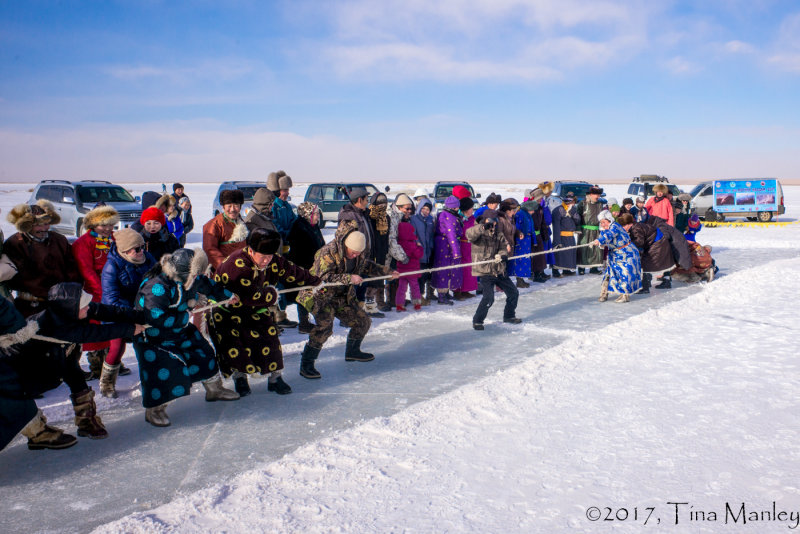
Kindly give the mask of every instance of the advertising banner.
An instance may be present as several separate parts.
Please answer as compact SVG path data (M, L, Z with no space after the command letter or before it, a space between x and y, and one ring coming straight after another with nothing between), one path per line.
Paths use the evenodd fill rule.
M777 179L744 179L742 180L715 180L714 185L714 210L721 213L759 212L763 211L768 212L778 211L778 201Z

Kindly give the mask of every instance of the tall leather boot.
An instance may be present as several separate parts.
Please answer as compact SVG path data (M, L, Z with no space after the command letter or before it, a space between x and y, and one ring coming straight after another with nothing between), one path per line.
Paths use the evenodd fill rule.
M380 312L386 312L391 311L392 307L385 299L387 287L385 286L379 288L375 296L375 300L377 308ZM393 300L388 301L393 303Z
M121 365L110 365L103 361L102 372L99 381L99 387L100 393L103 397L112 398L117 398L118 395L116 391L115 386L119 371Z
M650 273L644 273L642 279L642 286L641 293L645 293L646 294L650 293L651 282L652 276Z
M71 447L77 443L77 438L69 434L65 434L63 430L47 425L47 420L40 409L36 416L22 429L21 434L28 438L28 446L29 450L55 449L61 449Z
M312 346L307 342L301 355L301 362L299 374L308 379L320 379L321 375L315 368L315 362L322 348L317 348Z
M75 415L74 421L78 429L78 435L82 437L88 437L91 439L104 439L109 435L96 412L96 405L94 399L94 390L88 389L78 393L70 395Z
M348 335L346 343L345 361L351 361L366 362L374 360L374 355L370 353L362 352L360 348L363 339L355 339Z
M601 288L601 293L599 299L598 297L598 301L603 302L607 301L608 299L608 293L609 281L607 277L603 281Z

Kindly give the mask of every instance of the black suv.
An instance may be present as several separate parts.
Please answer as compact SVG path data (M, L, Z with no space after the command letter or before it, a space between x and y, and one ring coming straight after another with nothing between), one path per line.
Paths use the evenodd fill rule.
M43 180L34 188L29 203L34 203L41 198L52 202L61 219L59 225L53 225L52 229L62 234L79 236L82 232L83 216L101 202L116 209L120 218L117 228L124 228L139 220L141 213L140 197L134 197L127 189L107 181L87 180L78 181L56 180Z

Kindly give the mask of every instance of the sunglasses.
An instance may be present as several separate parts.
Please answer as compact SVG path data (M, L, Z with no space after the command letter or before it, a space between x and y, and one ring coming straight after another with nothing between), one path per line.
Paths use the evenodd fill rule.
M138 246L128 250L127 253L138 253L143 251L144 250L144 246Z

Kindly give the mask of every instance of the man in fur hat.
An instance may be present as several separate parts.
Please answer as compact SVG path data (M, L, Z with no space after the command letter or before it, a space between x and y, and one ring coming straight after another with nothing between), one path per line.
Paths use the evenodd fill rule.
M278 231L255 228L248 236L246 247L233 253L217 269L214 280L230 291L238 295L241 301L235 304L226 305L208 312L209 333L217 350L222 374L233 377L236 391L243 397L251 393L247 377L254 374L269 375L268 391L273 391L281 395L291 393L291 387L281 378L284 365L282 351L273 314L270 310L278 300L276 286L280 283L287 288L319 285L322 280L278 254L282 241Z
M577 212L581 218L580 235L579 244L584 245L596 240L600 231L598 215L604 208L603 204L598 201L603 192L602 188L593 185L587 193L586 198L577 204ZM588 267L591 274L602 274L601 268L604 262L603 247L588 247L579 248L578 263L578 274L583 275Z
M139 365L145 420L155 426L162 427L171 425L165 411L167 403L190 393L192 383L202 380L206 393L206 401L228 401L240 399L238 394L223 387L214 349L188 319L200 293L210 300L222 301L233 297L232 305L239 303L235 295L203 274L208 266L208 258L201 249L190 250L185 248L163 256L140 287L134 301L135 309L144 311L149 325L142 335L134 336L134 347Z
M278 231L283 239L284 243L284 248L283 253L288 252L287 246L291 246L288 242L288 235L297 216L295 215L291 204L288 202L290 189L293 185L291 177L281 170L270 174L267 183L267 188L274 193L275 198L272 210L273 219Z
M309 379L318 379L322 376L315 368L315 363L324 343L333 332L333 320L338 317L342 324L350 328L346 342L345 361L367 362L374 359L374 355L361 351L361 344L371 326L371 319L357 301L354 287L362 283L362 275L375 276L390 274L389 269L367 260L366 252L366 240L365 235L349 225L339 227L333 240L318 251L310 273L326 282L343 283L347 285L324 288L317 292L307 289L302 291L297 298L297 302L305 306L315 317L316 325L312 331L301 355L300 375ZM396 271L391 271L392 278L397 279L399 275Z
M63 235L50 231L50 225L60 223L60 217L51 202L41 199L34 205L22 204L17 206L7 215L7 220L17 228L18 232L7 239L3 247L3 252L14 265L18 273L8 281L8 288L18 292L14 304L23 316L27 317L42 310L46 304L48 291L52 286L61 282L82 282L69 242Z
M203 249L208 258L211 265L216 270L229 255L245 247L248 230L245 223L241 216L241 207L244 202L244 196L242 190L223 190L219 196L219 202L222 207L222 212L206 223L203 227Z

